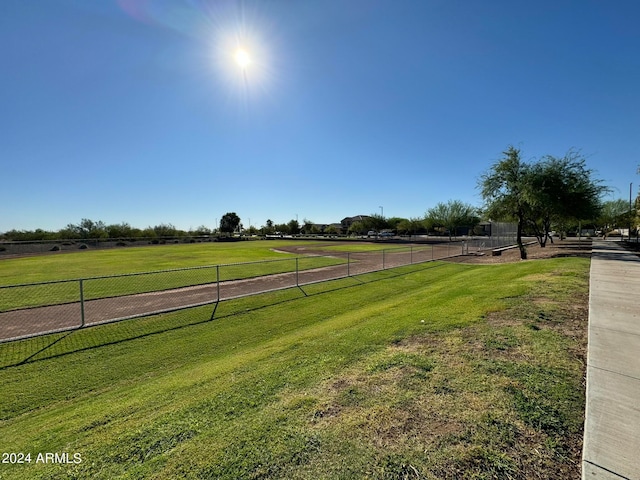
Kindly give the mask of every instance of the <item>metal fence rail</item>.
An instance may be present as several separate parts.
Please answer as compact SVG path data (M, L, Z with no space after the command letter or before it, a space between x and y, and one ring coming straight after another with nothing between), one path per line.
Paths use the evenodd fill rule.
M299 257L266 261L206 266L138 273L16 285L0 286L0 343L168 312L211 304L217 304L222 301L364 274L397 267L437 260L513 243L513 239L504 237L503 242L492 242L489 246L485 240L427 245L413 245L379 250Z

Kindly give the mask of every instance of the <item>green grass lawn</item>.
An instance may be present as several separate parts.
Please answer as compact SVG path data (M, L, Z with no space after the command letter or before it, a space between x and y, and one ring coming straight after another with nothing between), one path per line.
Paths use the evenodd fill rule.
M179 268L281 259L293 256L287 254L273 251L281 247L308 243L282 240L264 241L218 242L121 248L72 252L59 252L50 254L0 260L0 285L7 285L92 277Z
M573 306L587 293L589 260L566 258L491 266L434 263L407 267L305 287L306 296L297 288L220 304L214 321L207 321L212 310L202 308L0 346L0 364L25 363L0 369L0 451L31 453L31 464L0 464L1 479L98 478L346 479L447 478L578 478L584 399L580 339L564 330L572 319L567 300ZM80 454L79 464L35 464L39 452Z
M85 300L157 291L195 285L254 277L322 267L339 264L345 261L337 258L313 256L301 258L296 264L296 256L276 251L278 247L308 243L285 241L254 241L250 242L228 242L139 247L132 248L64 253L0 260L0 286L128 274L142 272L156 272L145 275L95 279L84 283L84 296ZM69 282L0 290L0 311L36 306L60 304L79 301L79 283ZM200 268L184 271L157 272L163 270L223 265L219 268Z

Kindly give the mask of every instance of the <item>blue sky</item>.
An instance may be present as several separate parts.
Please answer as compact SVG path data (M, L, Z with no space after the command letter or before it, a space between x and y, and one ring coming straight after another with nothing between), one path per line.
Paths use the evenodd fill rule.
M437 202L456 199L480 206L477 181L510 144L521 148L525 160L563 155L571 148L580 149L598 178L614 189L611 198L628 198L630 181L636 196L640 153L640 2L633 0L597 1L526 0L273 0L255 1L141 0L1 0L0 15L0 230L42 228L53 231L85 218L140 227L169 223L179 228L213 227L224 213L234 210L246 225L263 226L268 218L279 224L295 218L330 224L351 215L383 212L385 216L420 217ZM238 47L245 48L251 63L243 70L233 59Z

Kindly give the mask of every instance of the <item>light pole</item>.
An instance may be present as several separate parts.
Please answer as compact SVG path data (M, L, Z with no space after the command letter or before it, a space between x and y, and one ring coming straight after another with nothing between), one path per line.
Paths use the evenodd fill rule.
M379 207L381 210L381 217L384 218L383 210L383 206L379 206Z

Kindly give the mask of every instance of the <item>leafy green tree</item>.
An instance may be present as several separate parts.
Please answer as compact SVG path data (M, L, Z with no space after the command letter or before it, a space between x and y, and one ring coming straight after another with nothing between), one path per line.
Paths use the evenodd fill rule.
M578 152L571 150L564 157L558 158L548 155L544 157L538 162L530 165L528 177L525 188L525 197L528 203L527 222L528 227L533 231L541 247L545 247L547 239L551 238L550 233L553 225L563 226L570 222L596 218L601 208L600 196L608 189L601 185L600 181L592 178L593 174L592 170L588 169L585 161Z
M274 233L275 232L274 225L273 221L271 219L267 219L265 226L264 224L260 229L260 233L263 235L270 235Z
M366 233L369 229L365 223L366 222L360 221L354 221L349 227L348 232L346 232L350 235L362 235Z
M414 218L404 219L396 225L396 230L399 234L414 235L425 229L424 219Z
M0 236L0 238L11 241L34 241L53 240L65 237L60 237L57 233L53 232L46 231L42 229L37 229L34 231L21 230L19 231L14 229L6 232Z
M386 223L387 227L385 228L393 230L399 233L399 225L404 224L403 222L409 221L405 218L397 217L391 217L387 219L386 218Z
M141 231L141 237L144 238L152 238L152 239L157 237L157 233L156 232L152 227L148 226L148 227Z
M377 232L390 228L390 226L386 219L382 215L376 214L371 214L368 218L362 219L366 230L373 230Z
M238 229L241 220L235 212L228 212L221 217L220 224L220 231L229 234L231 234Z
M204 225L200 225L200 226L195 229L195 230L191 232L193 235L202 236L210 235L213 232L208 227Z
M296 235L300 233L300 226L297 220L293 219L292 219L287 224L289 228L289 233L293 235Z
M531 164L524 163L520 156L520 150L510 146L503 154L503 158L497 162L480 179L479 186L486 205L486 214L489 218L511 220L517 221L517 240L522 259L526 259L526 250L522 242L522 235L525 227L531 230L536 236L541 246L545 246L553 224L562 225L569 221L593 218L599 213L601 195L608 190L600 181L593 178L593 171L587 168L584 158L576 150L570 150L562 159L548 155L538 162Z
M324 233L328 235L336 235L340 233L339 229L334 225L330 225L325 228Z
M66 232L69 233L69 238L91 239L100 238L106 238L108 236L104 222L100 221L95 222L89 219L83 218L78 225L68 224L66 228Z
M449 232L449 238L456 234L458 228L463 227L473 228L479 221L476 208L469 204L464 203L458 200L450 200L446 203L439 202L435 207L428 210L425 215L433 225L446 228Z
M629 203L623 199L617 199L603 202L602 207L596 221L597 224L604 234L608 233L619 227L628 226L630 218Z
M290 226L287 224L278 224L274 225L275 234L290 234Z
M172 237L179 236L179 232L176 227L171 224L163 224L165 223L154 226L153 229L157 237Z
M498 219L515 220L517 224L517 231L516 240L520 253L521 259L527 259L526 249L522 241L523 230L527 217L527 211L529 207L526 196L527 185L529 173L529 166L521 160L520 150L510 145L503 153L503 157L499 160L485 173L481 177L479 181L479 187L485 203L485 213L489 218Z
M305 218L303 221L303 225L301 229L305 234L316 234L320 232L320 230L317 225L316 225L311 221Z
M122 224L112 224L107 226L106 229L109 238L115 239L118 238L129 238L133 236L133 230L131 226L125 222L120 223Z

